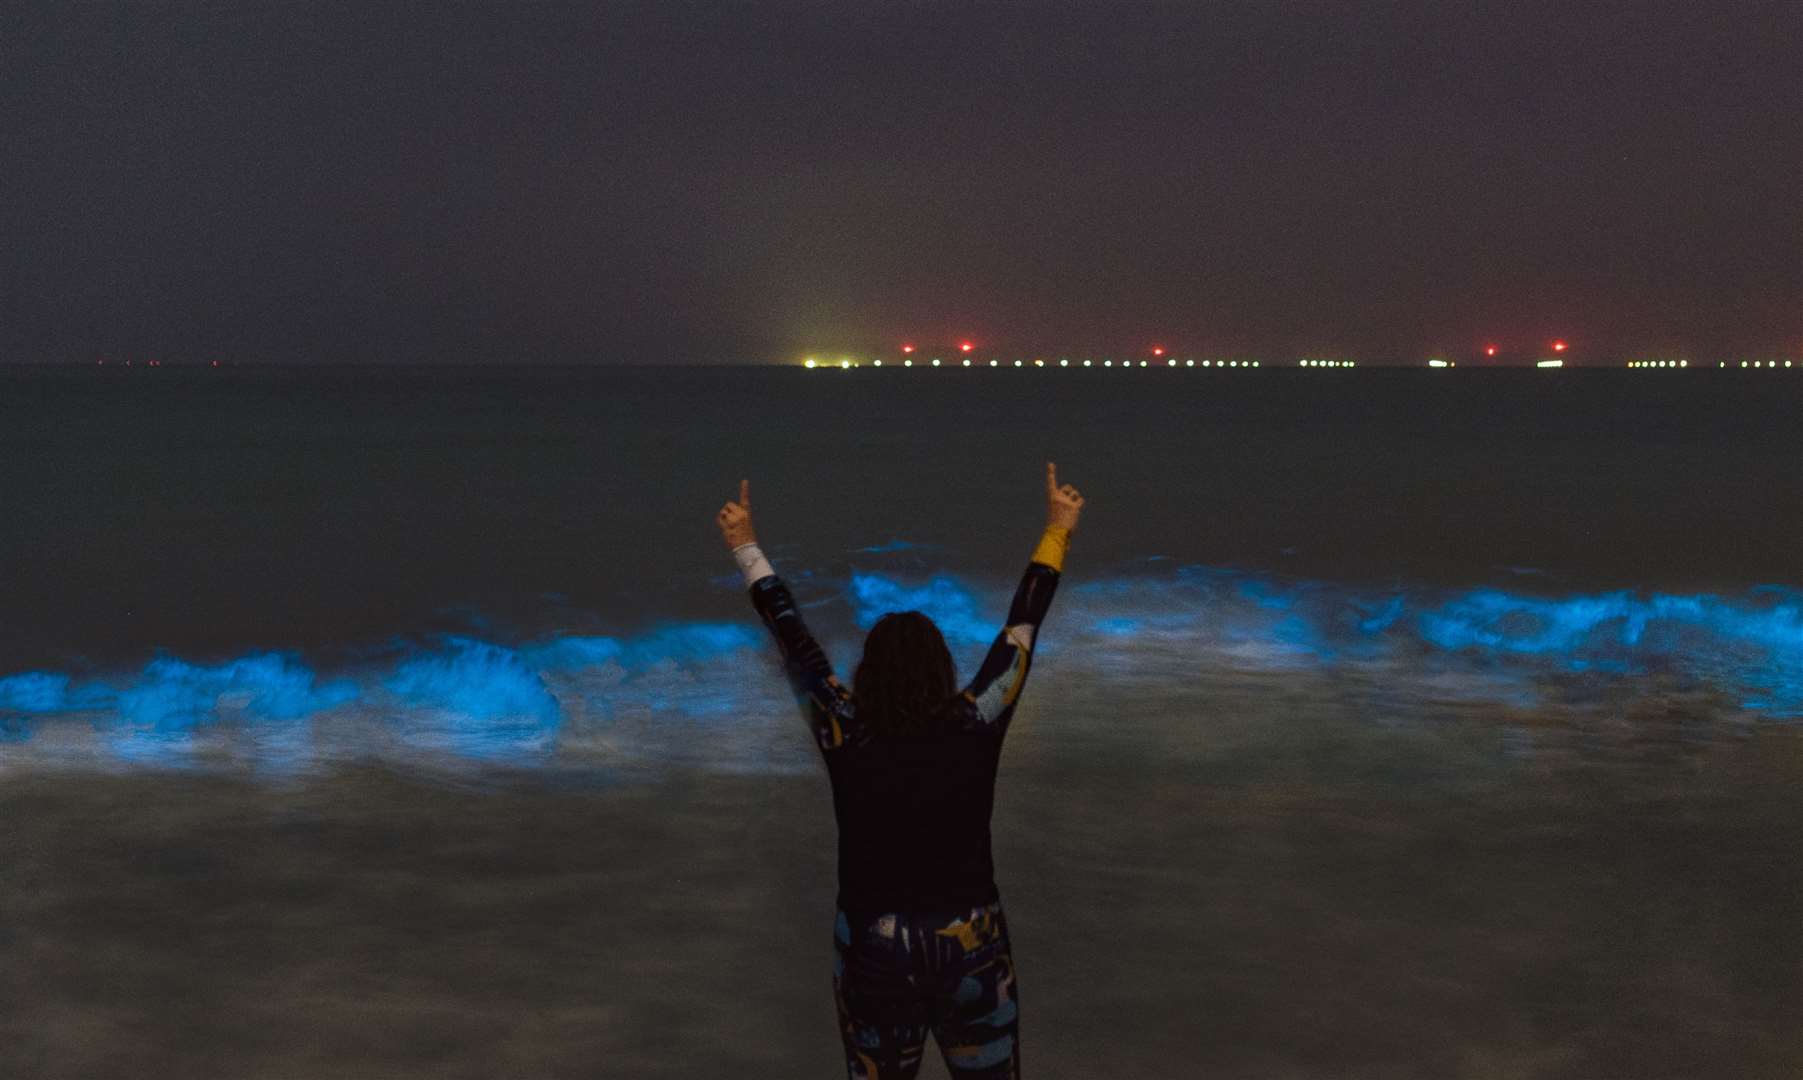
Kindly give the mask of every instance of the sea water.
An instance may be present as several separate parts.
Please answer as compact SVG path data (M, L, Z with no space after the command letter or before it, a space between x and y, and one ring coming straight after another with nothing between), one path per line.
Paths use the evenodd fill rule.
M1024 1036L1039 1075L1101 1075L1115 1068L1244 1076L1785 1075L1802 1060L1798 813L1803 692L1803 481L1795 433L1803 380L1781 371L614 368L116 368L0 370L0 793L12 879L0 977L39 971L39 996L0 1033L42 1075L189 1075L200 1061L273 1077L303 1058L322 1068L432 1076L448 1039L475 1075L604 1058L620 1076L834 1068L824 937L807 932L831 895L832 822L823 769L712 518L748 477L758 537L844 678L880 614L912 607L936 619L965 678L997 630L1042 523L1046 459L1088 500L1004 757L995 828L998 873L1021 951ZM269 1033L220 1049L220 1032L259 1022L261 1006L224 989L244 985L349 1041L328 1050ZM776 963L776 990L730 1007L717 983ZM435 900L407 918L369 874ZM440 957L382 960L392 943L425 935ZM184 1020L178 983L219 1011ZM470 997L478 970L506 984Z

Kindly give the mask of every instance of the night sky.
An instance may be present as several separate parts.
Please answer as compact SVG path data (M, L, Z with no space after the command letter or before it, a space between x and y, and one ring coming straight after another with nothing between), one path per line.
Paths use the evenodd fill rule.
M252 361L710 362L787 360L808 351L973 339L995 352L1176 350L1285 356L1322 351L1381 363L1570 339L1573 362L1664 350L1696 357L1803 354L1803 7L1792 0L1166 3L514 3L482 6L230 3L43 4L12 11L0 41L1 217L0 361L91 361L95 356Z

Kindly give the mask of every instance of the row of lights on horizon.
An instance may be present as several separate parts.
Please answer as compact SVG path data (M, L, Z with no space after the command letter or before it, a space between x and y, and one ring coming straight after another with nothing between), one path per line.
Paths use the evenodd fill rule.
M149 359L145 361L144 366L151 367L159 367L163 365L160 359ZM220 360L214 359L209 361L209 366L214 367L220 366ZM97 366L104 366L108 361L104 358L99 358L96 362ZM134 362L128 359L123 362L122 366L134 366Z
M1627 361L1624 366L1631 368L1689 368L1688 359ZM1304 359L1296 361L1299 367L1324 368L1349 368L1358 366L1355 360ZM1164 347L1156 346L1149 350L1153 359L1164 359L1167 367L1196 367L1195 359L1167 358ZM1203 360L1202 367L1255 368L1261 366L1259 360L1222 361ZM1778 368L1780 361L1739 361L1740 368ZM904 356L902 367L913 367L914 344L903 344L900 349ZM1457 362L1437 357L1425 362L1432 368L1456 368ZM1542 368L1563 367L1563 357L1538 360L1536 366ZM1563 354L1569 350L1569 344L1563 340L1555 340L1548 345L1553 353ZM1149 367L1152 360L1120 360L1120 367ZM807 369L835 366L829 362L823 363L810 356L802 362ZM845 356L836 366L845 369L862 366L862 362ZM1494 344L1484 346L1484 356L1492 358L1498 354L1498 347ZM968 354L976 348L972 342L964 341L957 346L961 352ZM1043 368L1048 365L1044 359L1033 359L1030 365ZM926 362L935 368L942 365L942 359L935 357ZM1025 361L1016 358L1010 365L1017 368L1027 366ZM972 367L973 361L967 355L958 366ZM1069 359L1061 358L1056 364L1060 367L1071 367ZM1093 360L1083 359L1079 367L1094 367ZM990 367L1002 366L1000 361L992 358L986 364ZM1105 359L1100 366L1115 367L1115 360ZM885 362L878 357L872 365L880 368ZM1781 367L1792 368L1792 361L1784 360ZM1730 365L1725 361L1718 363L1719 369Z
M849 368L863 366L861 361L843 358L836 365L820 362L811 356L803 360L806 368L831 367ZM1254 360L1213 361L1203 360L1200 366L1257 368L1261 362ZM1043 359L1034 359L1030 365L1044 368L1048 363ZM1101 362L1102 367L1115 367L1117 362L1112 359L1106 359ZM1125 368L1136 366L1132 360L1120 360L1119 366ZM1028 366L1026 361L1017 359L1010 362L1013 367ZM1001 361L991 358L986 365L990 367L1001 367ZM1198 363L1194 359L1183 361L1181 366L1196 367ZM934 367L942 366L940 358L934 358L926 363ZM1060 359L1055 366L1064 367L1072 366L1068 359ZM1167 366L1180 367L1178 359L1173 358L1166 361ZM1085 358L1078 366L1091 367L1094 362ZM973 367L972 361L967 358L962 360L960 366ZM1139 367L1149 367L1149 361L1143 359L1136 362ZM903 360L903 367L913 367L913 359ZM883 360L877 358L872 365L878 367L883 366ZM1351 366L1351 362L1333 362L1341 366ZM1330 362L1318 361L1323 365Z

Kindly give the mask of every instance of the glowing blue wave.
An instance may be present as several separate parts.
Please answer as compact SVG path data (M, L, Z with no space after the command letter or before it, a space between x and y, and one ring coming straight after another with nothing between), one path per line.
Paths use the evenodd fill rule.
M697 763L741 769L810 768L809 748L766 634L744 602L741 582L717 581L728 620L664 623L621 636L554 635L516 645L457 636L400 645L394 658L322 675L292 653L264 652L206 666L162 654L139 671L77 684L65 673L32 670L0 678L0 763L104 757L133 766L184 767L217 760L281 773L356 754L429 755L530 766L558 759ZM1536 681L1554 675L1621 680L1671 673L1707 685L1767 720L1803 718L1803 592L1784 586L1758 586L1742 598L1624 592L1546 598L1487 588L1449 594L1414 588L1373 591L1204 566L1175 566L1154 557L1132 572L1067 582L1040 637L1043 652L1058 659L1039 678L1110 682L1113 695L1157 700L1228 671L1336 670L1358 664L1385 684L1459 685L1515 707L1534 702ZM804 570L794 575L819 596L806 615L844 678L855 668L863 632L886 611L920 609L938 622L966 674L1001 625L1013 582L980 588L947 571L920 578L852 570L839 585Z

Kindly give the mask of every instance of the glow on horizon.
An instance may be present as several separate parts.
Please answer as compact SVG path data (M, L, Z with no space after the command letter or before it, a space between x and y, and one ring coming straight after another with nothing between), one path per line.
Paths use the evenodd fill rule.
M1563 366L1563 360L1552 359L1550 360L1541 360L1536 362L1536 366L1540 368L1558 368Z

